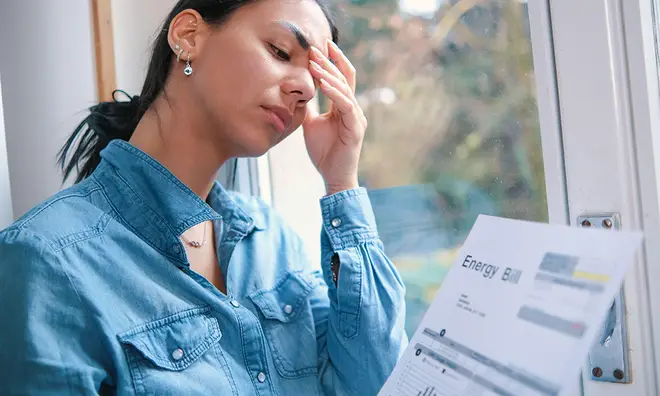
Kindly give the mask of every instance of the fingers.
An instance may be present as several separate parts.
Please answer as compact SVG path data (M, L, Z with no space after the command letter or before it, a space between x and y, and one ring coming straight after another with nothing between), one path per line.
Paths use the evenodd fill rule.
M333 103L336 107L339 112L343 115L353 113L355 110L355 103L345 94L339 89L331 84L322 77L320 80L320 88L324 93Z
M311 59L321 66L325 70L336 78L345 83L350 87L350 85L346 77L338 68L338 67L333 64L321 51L314 47L312 47L311 54L312 54Z
M350 61L336 44L329 39L329 52L330 58L334 60L337 68L346 79L348 84L353 92L355 92L356 84L356 72L355 68Z
M310 70L314 78L319 81L323 79L331 85L339 90L346 96L350 98L354 96L352 91L346 82L342 79L337 78L337 77L321 67L319 64L312 60L310 60Z
M344 93L337 87L332 85L327 81L321 77L320 82L320 88L324 93L332 102L334 107L339 114L345 127L352 129L355 127L361 127L362 130L366 129L367 125L367 119L359 105L356 102L353 95L347 95Z
M333 43L329 41L328 50L330 56L337 65L333 64L318 48L312 47L309 69L316 80L320 82L320 88L324 93L332 102L335 109L341 114L344 125L349 124L360 125L365 129L367 125L367 120L355 97L356 77L355 69L349 60L337 46Z

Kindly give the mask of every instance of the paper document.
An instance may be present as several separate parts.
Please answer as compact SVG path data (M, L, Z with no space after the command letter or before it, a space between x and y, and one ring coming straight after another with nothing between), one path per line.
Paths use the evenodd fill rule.
M607 313L642 240L642 233L583 229L480 216L472 230L404 354L378 396L552 396L565 394L567 387L575 383L592 343L600 333Z

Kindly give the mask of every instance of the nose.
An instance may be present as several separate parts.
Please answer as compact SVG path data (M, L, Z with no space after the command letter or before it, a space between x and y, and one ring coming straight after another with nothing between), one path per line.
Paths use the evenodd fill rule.
M316 89L314 80L310 72L307 68L296 68L285 80L281 88L284 94L286 94L289 99L292 103L293 109L303 107L314 97Z

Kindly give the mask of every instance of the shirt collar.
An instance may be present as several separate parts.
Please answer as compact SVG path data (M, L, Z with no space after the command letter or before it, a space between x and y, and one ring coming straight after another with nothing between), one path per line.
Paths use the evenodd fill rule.
M265 229L264 215L254 206L239 202L216 181L206 202L173 175L170 171L149 155L127 142L120 140L114 140L101 152L102 162L94 176L105 188L114 208L140 236L163 253L185 262L185 255L178 239L184 231L195 225L205 221L222 219L227 226L237 232L246 235L254 229ZM103 183L107 177L111 182Z

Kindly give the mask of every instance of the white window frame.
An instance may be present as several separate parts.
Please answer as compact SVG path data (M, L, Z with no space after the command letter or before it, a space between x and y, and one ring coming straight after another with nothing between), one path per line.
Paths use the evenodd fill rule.
M575 225L578 216L589 213L620 212L623 229L645 230L646 243L634 266L629 270L624 285L626 301L632 383L623 385L583 380L584 396L658 395L656 362L659 349L652 336L653 323L660 317L658 293L652 294L648 283L660 280L659 268L651 268L650 263L657 263L660 251L652 246L660 235L657 169L658 153L651 127L657 125L657 72L652 41L652 25L650 0L550 0L550 6L557 75L570 225ZM589 378L590 374L586 368L582 378Z
M587 365L572 394L587 396L639 396L660 394L660 289L649 286L660 282L660 208L660 135L652 132L660 130L660 93L652 0L531 0L529 5L534 61L546 180L549 223L575 225L578 215L605 212L620 212L623 229L645 230L646 243L634 266L629 270L624 285L626 301L632 384L615 384L592 381ZM269 153L271 181L261 181L272 191L273 206L304 235L320 224L320 213L312 206L321 194L319 179L308 159L302 138L294 137ZM318 245L318 236L307 239L310 251Z
M624 30L626 42L630 115L636 158L636 170L628 177L634 177L638 187L639 202L638 215L641 227L645 232L646 241L640 264L640 271L632 276L641 285L638 291L643 304L640 308L644 311L641 322L645 343L641 347L653 351L648 358L654 366L648 368L647 375L651 376L648 387L649 394L660 395L660 289L650 286L660 283L660 192L660 112L660 36L660 26L654 26L654 13L656 23L660 23L660 3L656 0L641 0L629 2L622 1ZM631 287L636 287L634 282Z
M0 230L10 225L13 221L13 212L11 192L9 170L5 133L4 114L3 109L1 77L0 80Z
M221 167L216 178L226 189L237 191L245 195L262 197L261 191L262 187L259 178L260 173L257 165L258 159L254 158L232 158Z

